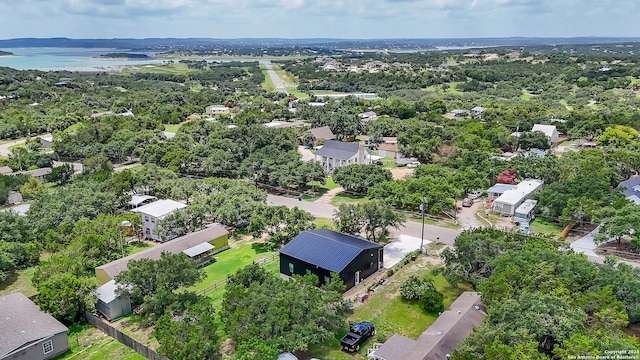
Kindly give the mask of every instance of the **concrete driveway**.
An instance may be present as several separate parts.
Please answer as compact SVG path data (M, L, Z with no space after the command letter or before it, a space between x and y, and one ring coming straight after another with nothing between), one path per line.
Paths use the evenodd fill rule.
M298 148L298 152L302 155L302 161L306 162L315 160L315 156L307 147L303 146L299 146Z
M397 239L384 246L384 268L390 269L394 266L410 253L420 248L422 238L405 235L400 235ZM423 245L425 247L432 241L424 240Z

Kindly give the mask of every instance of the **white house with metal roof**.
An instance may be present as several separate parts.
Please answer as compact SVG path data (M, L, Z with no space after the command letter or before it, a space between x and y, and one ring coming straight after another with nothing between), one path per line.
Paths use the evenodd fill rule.
M492 202L492 212L504 216L513 216L517 208L535 192L541 189L544 184L543 180L533 179L526 179L520 183L514 188L506 191Z
M333 140L327 140L321 148L315 152L316 161L320 161L323 167L327 173L331 173L336 168L353 164L363 164L370 163L369 156L371 156L370 152L362 144L356 143L350 143Z
M162 242L171 239L162 239L154 232L157 222L175 211L185 208L187 205L168 199L164 200L159 200L132 210L134 212L141 213L143 234L147 238Z

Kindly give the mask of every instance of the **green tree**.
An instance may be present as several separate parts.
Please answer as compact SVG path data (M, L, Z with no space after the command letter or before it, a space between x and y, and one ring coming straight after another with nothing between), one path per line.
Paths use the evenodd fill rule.
M622 146L633 143L638 141L638 131L631 127L627 126L620 125L616 125L611 127L607 127L602 134L603 135L598 136L596 141L599 145L610 146Z
M25 199L34 199L43 194L47 192L47 188L42 181L34 177L29 177L26 183L20 187L20 192Z
M540 131L536 131L532 132L526 132L521 135L518 140L518 144L522 149L529 150L534 148L542 150L546 150L550 148L550 141L544 133Z
M44 177L50 182L54 182L59 185L63 185L67 184L70 180L74 173L73 167L69 164L64 163L62 166L54 167L51 172Z
M105 172L110 173L113 171L113 165L106 156L100 154L86 159L84 163L84 173L91 175L97 174L101 172Z
M336 168L333 173L333 180L345 189L345 191L358 194L366 194L369 188L378 183L392 180L392 173L388 170L376 165L365 165L353 164L346 166Z
M154 335L160 343L159 353L171 359L180 360L206 360L219 358L217 328L215 318L215 309L207 300L203 299L192 305L183 311L176 313L167 312L162 316L158 320L154 327Z
M368 240L377 242L387 236L389 227L398 229L405 220L404 215L396 212L382 200L372 200L364 203L354 205L350 204L341 204L334 214L334 222L340 231L352 234L357 234L364 231Z
M89 309L93 306L91 293L95 288L94 280L86 278L80 278L68 273L53 273L47 275L47 280L36 284L38 294L34 301L41 309L61 321L69 323L79 321L84 318L84 313L85 309Z
M282 351L308 350L310 346L316 345L335 337L335 332L345 321L345 304L341 294L331 290L317 288L301 278L296 281L285 281L275 277L257 264L239 270L235 275L229 275L223 301L221 315L227 333L240 347L248 343L255 344L259 339L269 347Z
M640 205L628 204L620 209L610 208L604 208L597 214L597 218L602 220L598 234L593 239L598 243L602 243L608 241L613 238L620 244L622 236L630 236L634 245L640 248L640 232L634 228L640 223Z

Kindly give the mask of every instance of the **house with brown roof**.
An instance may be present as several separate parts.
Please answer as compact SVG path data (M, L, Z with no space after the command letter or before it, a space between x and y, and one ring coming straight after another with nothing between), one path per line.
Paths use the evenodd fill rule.
M452 303L450 307L446 310L415 340L395 334L370 354L369 358L376 360L423 360L448 359L450 355L466 337L470 335L474 328L481 325L486 315L479 293L473 292L464 292Z
M386 158L399 158L401 155L399 151L399 146L396 144L391 144L383 143L385 144L381 144L378 148L378 152L379 156Z
M227 229L219 225L214 225L199 231L185 235L125 257L111 262L95 268L96 276L100 285L104 284L115 278L119 273L127 269L129 261L134 260L147 259L158 260L163 252L168 252L174 254L184 252L189 256L197 256L197 261L202 261L203 254L201 244L206 243L213 245L214 249L207 247L207 255L211 255L228 248L228 241L229 233ZM195 248L191 251L186 251L193 248Z
M49 359L66 352L69 348L67 336L67 327L51 316L43 311L27 297L21 293L0 296L0 360L42 360Z
M312 143L311 145L315 147L316 146L318 141L322 139L327 140L335 140L336 137L328 126L322 126L324 127L314 128L308 130L312 137Z

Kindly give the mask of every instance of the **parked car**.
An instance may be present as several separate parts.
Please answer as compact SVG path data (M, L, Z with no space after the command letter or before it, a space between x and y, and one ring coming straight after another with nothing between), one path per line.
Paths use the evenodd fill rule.
M350 330L340 341L341 348L350 352L359 351L360 349L360 345L367 339L372 336L376 333L375 327L372 323L368 322L362 322L352 325L350 328Z
M474 200L481 197L484 194L480 191L473 191L469 193L468 192L467 196L469 199L473 199Z
M407 168L415 168L421 164L419 161L415 161L413 162L412 162L406 165Z
M395 161L395 165L400 167L405 166L412 162L416 162L417 160L417 158L403 158L399 159L396 159Z
M471 207L473 205L474 201L473 199L469 198L464 198L462 202L462 206L465 207Z

